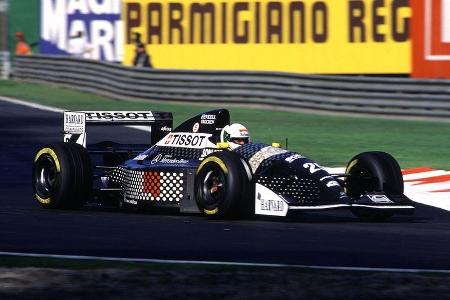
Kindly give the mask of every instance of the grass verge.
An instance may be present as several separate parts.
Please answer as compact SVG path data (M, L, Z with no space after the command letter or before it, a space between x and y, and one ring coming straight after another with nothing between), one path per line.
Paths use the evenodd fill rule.
M197 264L179 264L163 263L122 261L87 259L74 259L56 258L36 257L14 256L0 256L0 268L45 268L60 269L81 270L104 269L138 270L146 269L156 271L169 271L204 270L208 271L231 270L242 268L240 267L221 265ZM243 267L250 270L261 268L245 267Z
M437 168L450 169L448 149L450 148L450 123L439 121L422 121L400 120L360 117L314 115L314 114L272 111L268 110L243 108L223 105L231 111L232 121L243 123L249 128L254 141L260 141L268 143L275 141L283 143L288 138L290 150L299 152L327 166L344 166L355 155L360 152L377 150L391 153L399 162L403 168L425 166ZM166 102L124 101L115 100L105 97L49 85L37 84L12 81L0 81L0 95L13 97L38 103L73 110L156 110L173 112L176 125L190 116L218 107L216 105L201 105L189 103L183 104Z
M313 270L309 269L227 266L186 265L131 263L92 261L36 258L0 257L0 299L96 299L103 296L109 299L169 299L175 297L186 299L349 299L446 299L450 291L450 277L446 274L422 273L365 272L326 270Z

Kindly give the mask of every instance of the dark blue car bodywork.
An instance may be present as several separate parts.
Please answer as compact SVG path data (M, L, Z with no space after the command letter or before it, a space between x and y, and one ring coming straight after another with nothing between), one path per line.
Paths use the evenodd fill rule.
M289 213L302 210L318 210L338 208L387 210L393 213L410 214L415 210L407 197L393 199L382 193L360 195L356 198L349 197L345 191L345 174L330 174L323 168L312 160L301 155L281 148L259 143L250 143L233 150L224 149L219 144L220 130L230 122L229 112L223 108L203 113L188 120L173 130L164 133L159 140L146 150L121 164L112 167L98 176L97 189L99 193L103 191L113 192L122 204L134 206L147 206L177 208L180 212L193 213L201 212L197 204L194 186L198 167L205 157L219 151L232 151L240 157L252 186L251 199L256 214L279 216L285 216Z

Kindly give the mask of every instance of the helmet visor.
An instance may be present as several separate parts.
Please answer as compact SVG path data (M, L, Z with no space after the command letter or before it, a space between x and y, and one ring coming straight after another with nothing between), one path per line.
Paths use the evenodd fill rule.
M241 145L246 144L249 142L249 138L247 137L239 137L235 138L230 138L230 140L229 141L233 143Z

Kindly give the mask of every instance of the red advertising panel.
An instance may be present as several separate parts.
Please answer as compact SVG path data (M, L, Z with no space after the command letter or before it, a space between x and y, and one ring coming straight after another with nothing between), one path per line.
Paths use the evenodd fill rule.
M413 77L423 77L446 78L450 78L450 0L412 0L413 15L412 30L413 59L412 74Z

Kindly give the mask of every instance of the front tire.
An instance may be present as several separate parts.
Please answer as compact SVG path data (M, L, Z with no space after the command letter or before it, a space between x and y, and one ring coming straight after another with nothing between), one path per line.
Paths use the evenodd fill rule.
M388 196L396 196L403 195L404 189L404 183L400 167L396 160L388 153L382 152L365 152L357 155L351 159L346 169L346 174L351 176L346 178L345 184L345 188L347 195L354 199L356 199L367 193L382 193ZM384 221L392 216L391 212L367 210L361 209L353 209L352 212L360 219L366 221Z
M41 206L47 208L78 209L92 196L92 168L90 159L86 149L79 145L74 143L57 143L42 147L37 153L33 162L32 179L34 193L36 199Z
M224 218L241 217L249 214L251 210L250 191L250 181L249 176L238 154L226 151L212 153L204 159L198 168L196 173L194 189L195 189L195 198L198 206L202 213L211 218Z

